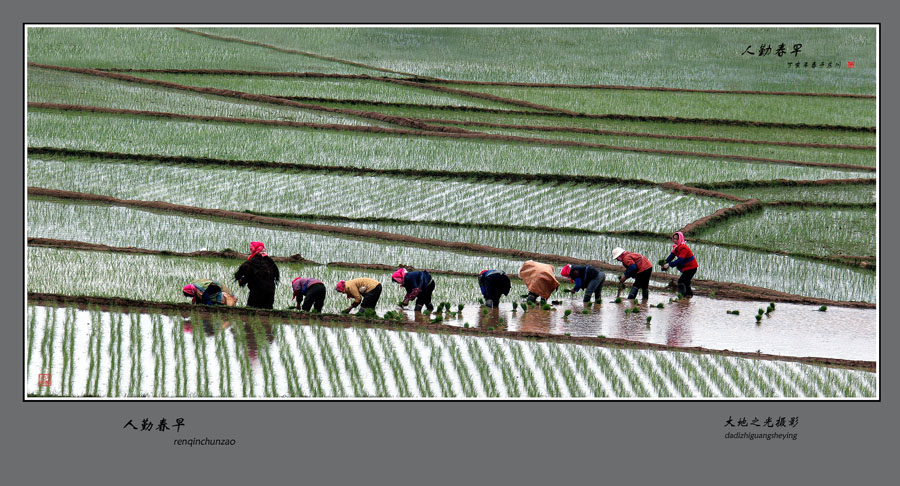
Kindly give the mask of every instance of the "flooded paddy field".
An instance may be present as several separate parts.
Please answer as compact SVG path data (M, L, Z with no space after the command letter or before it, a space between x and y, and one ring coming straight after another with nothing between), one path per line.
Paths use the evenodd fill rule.
M477 336L333 325L303 321L287 323L256 318L239 319L211 316L106 311L37 305L27 307L26 366L26 394L39 397L437 397L609 398L788 397L876 397L877 376L870 372L792 362L684 352L632 349ZM37 375L50 374L51 386L37 387Z

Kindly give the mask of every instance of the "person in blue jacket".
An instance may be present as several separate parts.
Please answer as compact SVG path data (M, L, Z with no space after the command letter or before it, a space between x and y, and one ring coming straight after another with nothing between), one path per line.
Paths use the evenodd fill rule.
M601 302L601 294L603 282L605 281L605 272L590 265L572 265L566 264L561 271L561 275L570 279L576 285L569 291L574 294L583 289L586 290L582 301L586 303L591 301L592 295L594 295L597 302Z
M420 312L423 306L430 312L434 307L432 303L432 295L435 288L435 283L430 274L425 270L408 272L405 268L400 268L392 274L392 280L401 285L406 289L407 293L402 302L402 307L405 307L412 299L416 299L415 311Z
M500 297L508 294L511 288L510 279L503 270L482 270L478 278L479 286L487 307L493 307L498 306Z

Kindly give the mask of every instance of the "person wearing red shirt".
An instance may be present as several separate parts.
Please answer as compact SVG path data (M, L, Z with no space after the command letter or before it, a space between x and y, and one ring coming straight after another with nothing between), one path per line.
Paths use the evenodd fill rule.
M673 247L671 254L666 259L662 269L666 270L671 267L675 267L682 272L677 284L679 293L685 297L691 297L693 293L691 286L691 281L698 268L697 260L686 243L682 232L677 232L672 235Z
M645 257L637 253L629 252L621 248L615 248L613 251L613 257L622 263L626 270L624 274L619 280L621 285L629 278L634 277L634 283L627 298L630 299L635 299L639 288L642 292L642 296L644 300L649 299L649 282L652 271L652 263Z

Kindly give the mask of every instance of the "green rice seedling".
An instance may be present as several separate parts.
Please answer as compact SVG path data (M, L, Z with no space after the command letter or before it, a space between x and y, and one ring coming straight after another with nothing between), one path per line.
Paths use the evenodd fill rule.
M758 314L759 316L763 315L765 311L763 310L765 309L759 308L758 310Z
M404 397L408 397L412 396L405 373L401 364L395 348L392 344L387 332L382 330L375 330L381 347L391 369L398 391L399 396Z
M568 317L572 312L572 310L570 309L566 309L564 313L564 318L567 319Z
M590 310L588 309L584 309L580 312L583 314L590 314Z
M464 324L464 328L469 328L470 326L468 322L465 322Z
M495 329L495 327L493 326L491 326L487 328L487 330L492 331L496 330Z
M715 295L716 295L714 290L709 292L709 298L711 299L715 299Z
M364 397L367 395L360 371L356 361L353 356L353 351L348 338L349 331L344 332L335 332L345 367L349 376L354 397ZM295 389L299 390L299 383Z
M440 315L436 315L429 320L433 323L439 323L443 321L443 317Z
M826 305L822 305L818 310L822 312L823 312L827 311L827 307Z
M616 297L614 301L614 303L618 304L622 302L622 298L620 297Z
M543 311L544 310L549 310L551 309L551 305L547 303L543 303L541 307Z
M760 324L762 319L762 315L760 314L759 314L755 316L756 322L758 324Z
M482 310L482 312L485 316L486 315L489 313L489 309L486 308Z
M646 322L649 327L650 323L650 322L652 318L652 316L647 316L646 318Z
M458 304L458 313L461 313L464 308L464 304Z
M657 304L656 307L660 309L664 308L664 304L661 302Z
M512 304L512 311L515 312L517 311L518 303L515 301L513 301Z

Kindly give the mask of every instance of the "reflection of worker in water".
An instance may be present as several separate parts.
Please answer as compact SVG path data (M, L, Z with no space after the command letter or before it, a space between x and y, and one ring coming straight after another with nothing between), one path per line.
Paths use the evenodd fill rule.
M629 252L617 247L613 251L613 258L621 262L626 270L624 274L619 280L620 284L624 284L627 279L634 277L634 283L627 298L630 299L636 299L639 288L641 290L643 299L649 299L649 282L652 271L652 263L645 257L637 253Z
M508 294L511 288L510 279L503 270L482 270L478 278L480 289L485 301L485 306L490 307L498 306L500 297Z
M688 300L680 300L667 307L667 312L666 321L668 326L666 330L666 344L673 346L686 346L691 344L692 338L691 327L693 307Z
M605 279L605 272L590 265L572 265L566 264L561 271L561 275L570 279L576 285L569 291L574 294L584 288L585 294L582 302L587 303L591 301L592 295L595 295L596 302L601 302L601 296L602 286Z
M374 310L380 297L382 290L381 283L374 279L365 277L344 281L340 281L336 286L337 291L346 295L347 299L352 299L353 301L350 306L341 312L348 313L355 307L360 306L361 312L366 309L370 309Z
M326 288L323 282L317 279L297 277L292 282L293 295L292 299L296 299L296 305L297 309L307 312L314 308L316 312L321 312L323 307L326 295Z
M275 288L280 278L278 268L273 259L267 255L265 245L260 242L250 242L250 254L246 262L242 264L234 274L234 278L241 287L248 286L249 290L249 295L247 303L248 307L272 309L274 305Z
M672 235L673 248L670 254L666 259L662 269L666 270L671 267L674 267L681 271L681 275L678 281L678 292L685 297L691 297L693 293L691 286L691 281L698 268L698 263L693 253L686 243L682 232L677 232Z
M233 306L237 303L237 298L233 296L230 290L226 287L217 282L210 279L197 279L182 288L184 296L192 298L192 303L195 304Z
M527 298L528 302L535 302L538 296L545 300L549 299L550 295L559 287L559 282L555 279L553 266L529 260L523 263L519 273L528 290Z
M405 268L400 268L392 274L392 281L403 286L407 292L402 302L401 307L405 307L412 299L416 299L416 303L414 308L415 312L420 312L423 306L429 311L433 311L432 299L432 295L435 288L435 283L430 274L425 270L408 272Z

